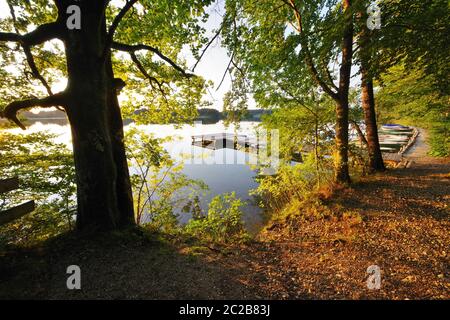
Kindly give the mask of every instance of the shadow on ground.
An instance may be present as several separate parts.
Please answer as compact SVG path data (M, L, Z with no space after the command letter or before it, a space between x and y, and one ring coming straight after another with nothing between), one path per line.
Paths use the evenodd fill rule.
M243 284L233 280L235 273L239 273L239 269L230 269L224 270L220 263L208 260L208 255L201 252L209 249L203 247L196 250L185 250L155 237L143 236L139 233L127 234L100 235L92 239L77 238L74 234L67 234L47 242L42 247L29 249L13 248L1 256L0 273L0 299L167 299L241 299L254 297ZM70 265L78 265L81 269L81 290L68 290L66 286L67 277L66 268Z

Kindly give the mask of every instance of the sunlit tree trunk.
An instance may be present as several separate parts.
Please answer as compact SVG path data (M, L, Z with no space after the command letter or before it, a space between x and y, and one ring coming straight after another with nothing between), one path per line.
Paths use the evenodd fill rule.
M375 172L384 171L385 169L379 142L375 105L373 85L373 80L369 70L370 68L371 52L369 46L370 36L369 31L365 25L363 25L362 30L359 35L358 40L360 54L361 90L362 106L364 115L364 119L366 127L366 136L369 158L369 172ZM363 22L366 20L367 16L365 13L361 12L359 15Z
M369 160L369 170L372 172L380 171L384 171L385 167L383 161L379 141L376 117L374 96L373 89L373 83L372 79L367 79L363 73L362 85L361 83L362 95L362 105L364 113L364 117L366 126L366 138L368 146Z
M344 0L343 3L346 27L345 25L344 35L342 43L342 57L340 69L339 87L338 100L336 104L336 124L335 129L336 133L335 138L336 143L335 162L335 182L345 184L350 183L350 179L348 161L348 147L349 137L348 133L349 121L349 91L353 49L353 17L350 6L350 0Z

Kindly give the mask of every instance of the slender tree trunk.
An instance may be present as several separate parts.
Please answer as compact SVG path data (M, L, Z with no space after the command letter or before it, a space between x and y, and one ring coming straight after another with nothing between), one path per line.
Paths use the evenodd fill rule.
M367 79L366 70L361 70L362 76L363 77L361 85L362 91L362 105L364 113L364 117L366 126L366 134L368 147L369 159L369 172L385 171L385 168L379 142L378 132L376 118L375 105L373 89L373 83L372 79Z
M293 9L297 22L299 31L301 35L300 42L305 52L305 61L310 70L313 80L331 97L336 101L335 149L334 156L334 179L336 183L343 184L347 184L351 182L349 173L348 158L348 150L349 102L348 102L353 50L353 13L351 9L351 0L342 0L343 5L344 23L345 24L343 37L341 45L342 54L339 81L339 86L335 92L322 80L318 72L309 49L307 38L304 34L301 12L297 7L294 0L288 2Z
M366 146L364 147L368 147L368 143L365 136L364 135L360 127L356 121L350 121L352 124L357 133L358 137L360 141L361 147Z
M317 179L317 187L320 187L320 177L319 150L319 128L318 121L319 121L316 116L315 120L314 135L314 150L315 160L315 164Z
M385 169L379 142L375 105L373 86L373 79L369 72L371 56L369 45L370 38L369 31L365 25L363 25L362 30L359 35L358 41L360 49L360 61L361 83L362 109L363 108L364 117L366 128L366 133L369 157L369 172L375 172L384 171ZM367 19L367 15L364 12L361 12L357 15L362 19L363 23Z
M74 30L68 31L65 41L68 75L68 86L66 90L68 97L67 113L71 126L76 173L78 206L77 225L78 229L115 229L133 222L133 208L130 183L123 141L123 126L118 103L113 86L112 68L109 55L105 58L106 29L104 13L106 5L101 1L84 1L80 3L83 13L81 30Z
M344 13L346 26L344 32L342 44L342 59L340 68L339 89L339 97L336 106L336 124L335 129L336 133L335 138L336 145L335 160L335 182L346 184L350 183L350 179L348 163L348 151L349 103L348 101L353 50L353 17L350 6L350 0L343 0Z

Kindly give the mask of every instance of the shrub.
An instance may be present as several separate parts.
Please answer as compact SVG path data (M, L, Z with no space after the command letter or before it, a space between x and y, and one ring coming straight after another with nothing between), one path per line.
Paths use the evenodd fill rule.
M229 194L219 195L213 198L210 203L207 215L197 217L192 219L186 224L184 229L187 234L209 242L223 243L238 242L245 240L248 236L242 220L242 213L241 208L244 204L241 199L237 199L235 193L233 192Z
M302 201L306 199L322 185L330 183L332 170L330 163L327 163L325 159L321 161L320 166L317 166L313 154L309 154L303 163L293 165L289 164L284 164L280 166L276 175L259 177L259 187L250 192L259 199L259 205L272 214L279 212L284 209L286 205L294 201Z
M20 189L0 195L0 211L29 200L35 200L37 207L35 211L21 218L0 227L0 243L27 245L36 242L52 237L73 227L76 202L75 170L71 151L63 144L54 142L57 136L46 132L25 134L15 134L3 131L0 134L0 178L19 177L20 181Z
M430 155L440 157L445 157L450 156L450 120L445 122L438 122L434 125L430 131L430 136L429 140L431 148Z

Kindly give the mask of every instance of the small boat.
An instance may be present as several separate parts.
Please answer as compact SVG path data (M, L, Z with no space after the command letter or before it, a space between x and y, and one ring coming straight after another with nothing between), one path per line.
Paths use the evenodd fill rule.
M393 130L413 130L410 127L397 124L384 124L386 125L382 125L382 129Z

